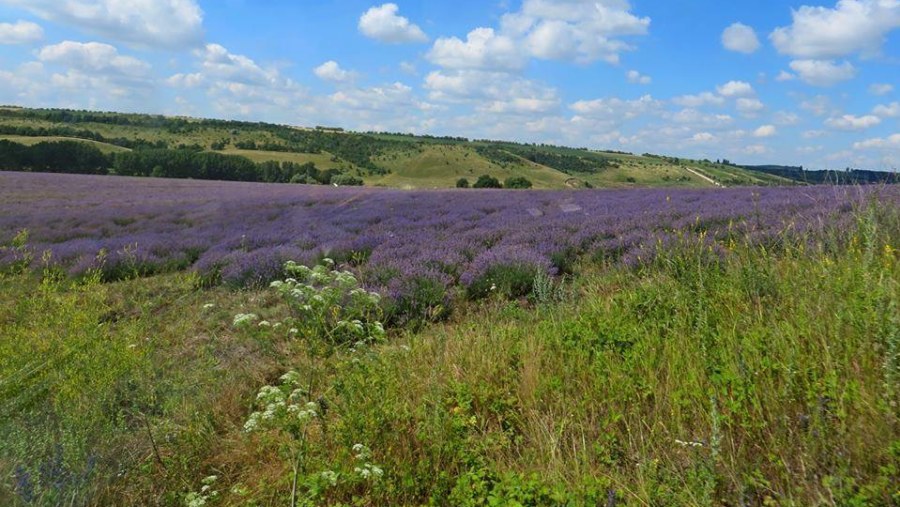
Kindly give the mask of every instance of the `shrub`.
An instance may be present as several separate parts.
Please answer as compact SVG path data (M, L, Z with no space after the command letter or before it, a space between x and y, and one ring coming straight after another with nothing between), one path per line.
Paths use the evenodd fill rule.
M460 178L456 183L456 187L459 188L468 188L471 186L470 185L469 181L465 178Z
M504 188L513 189L529 189L533 187L533 185L531 181L524 177L518 176L510 177L505 180L503 184Z
M481 175L473 186L473 188L502 188L500 181L496 178L489 175Z
M314 348L323 343L329 353L336 346L354 346L358 344L376 342L383 339L385 332L380 320L381 311L379 305L381 298L379 294L362 289L356 277L350 272L333 270L334 262L330 259L324 259L322 264L312 268L289 261L285 266L285 272L290 276L283 281L275 281L269 286L278 292L291 312L291 317L278 324L291 334L309 340Z
M364 183L362 179L346 174L339 174L332 177L330 183L334 185L341 186L362 186Z

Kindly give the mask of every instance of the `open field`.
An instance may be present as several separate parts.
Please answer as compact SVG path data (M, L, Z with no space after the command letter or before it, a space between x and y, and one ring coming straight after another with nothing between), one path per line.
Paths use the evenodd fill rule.
M900 195L893 187L811 187L715 190L535 191L404 191L0 172L0 505L180 505L201 500L210 505L324 505L525 505L893 505L900 497L900 257ZM314 265L326 255L338 263L281 273L280 262L290 259Z
M314 163L319 169L325 170L330 169L343 169L350 170L356 168L351 164L327 153L312 154L304 153L278 152L255 150L225 149L218 152L227 155L235 155L245 157L257 163L272 161L277 162L292 162L298 164Z

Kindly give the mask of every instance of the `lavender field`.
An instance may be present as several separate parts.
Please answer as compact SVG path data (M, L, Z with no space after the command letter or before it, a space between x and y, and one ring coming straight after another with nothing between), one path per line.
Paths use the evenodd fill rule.
M827 187L781 188L742 188L723 190L513 191L415 191L104 177L98 176L0 173L0 244L7 245L21 229L29 232L28 248L35 268L47 260L75 276L100 267L112 276L192 269L214 281L244 286L259 285L278 276L285 260L309 264L327 256L359 271L370 286L377 286L397 298L408 280L425 278L447 286L470 287L496 266L523 266L553 274L570 269L574 259L584 256L636 265L652 260L657 249L665 248L688 233L707 243L712 251L723 255L729 241L741 239L756 243L776 243L788 236L813 240L826 228L848 220L853 207L871 197L898 203L900 192L890 187L850 188ZM8 248L0 252L0 267L22 260L23 251Z

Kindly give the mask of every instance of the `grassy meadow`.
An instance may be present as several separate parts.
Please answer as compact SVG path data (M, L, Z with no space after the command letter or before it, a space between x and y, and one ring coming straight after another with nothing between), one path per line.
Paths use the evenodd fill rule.
M687 241L636 269L601 259L582 259L569 277L536 277L528 297L458 300L448 317L429 324L389 328L382 339L354 341L316 332L319 319L297 319L297 307L281 288L249 290L201 286L193 273L178 272L105 283L90 274L73 280L53 271L5 270L0 283L0 505L395 505L399 506L690 505L898 505L900 497L900 212L874 203L854 211L855 226L816 237L763 246L740 240L729 243L726 255L713 255L704 243Z

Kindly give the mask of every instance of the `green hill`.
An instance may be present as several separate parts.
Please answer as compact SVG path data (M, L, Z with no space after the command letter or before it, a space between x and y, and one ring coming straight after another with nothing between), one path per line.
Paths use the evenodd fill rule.
M639 155L562 147L448 137L419 136L385 133L356 133L324 128L307 128L261 123L83 111L10 108L0 110L0 138L28 145L43 141L80 140L92 144L107 155L133 150L185 150L243 157L256 164L273 163L314 164L318 170L339 172L363 181L367 185L403 188L452 188L461 177L473 182L485 173L502 181L515 176L527 178L537 188L718 187L741 185L775 185L798 184L790 178L728 165L647 154Z

